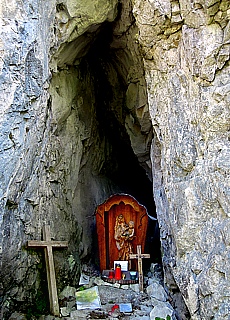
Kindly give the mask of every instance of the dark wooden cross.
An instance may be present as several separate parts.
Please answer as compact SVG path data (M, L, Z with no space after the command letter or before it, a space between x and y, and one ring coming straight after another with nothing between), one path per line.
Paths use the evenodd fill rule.
M138 266L139 280L139 284L140 292L143 292L143 277L142 260L144 258L150 258L150 256L149 254L145 254L141 253L141 245L137 245L137 253L135 254L130 254L129 257L131 259L138 259Z
M30 247L43 247L45 250L46 272L47 272L48 290L49 292L50 310L53 316L58 316L60 315L59 310L58 298L57 293L56 281L54 265L52 247L59 248L63 248L68 246L68 242L66 241L53 241L51 240L50 231L50 226L46 225L43 228L43 241L35 240L31 240L27 241L27 246Z

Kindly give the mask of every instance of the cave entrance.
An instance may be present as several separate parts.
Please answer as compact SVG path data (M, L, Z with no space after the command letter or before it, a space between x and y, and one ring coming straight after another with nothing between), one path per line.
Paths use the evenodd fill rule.
M152 124L150 119L143 63L135 38L137 31L131 12L121 24L121 13L114 22L105 22L100 25L94 25L78 38L68 43L64 43L56 55L57 70L52 79L52 99L53 115L58 117L57 132L63 131L67 141L72 138L71 145L74 151L71 155L75 164L71 172L72 180L76 181L73 186L70 210L77 215L73 217L84 231L82 237L82 252L78 253L81 259L92 257L92 252L96 252L94 237L91 232L95 227L95 217L85 218L85 216L89 217L89 212L93 212L97 206L113 194L122 193L131 195L140 203L146 207L149 216L156 217L155 206L153 195L150 149L153 136ZM151 262L161 262L160 242L157 222L149 218L145 252L151 254ZM80 158L76 164L76 157ZM150 262L144 260L145 264Z
M107 148L105 150L106 156L99 173L110 179L117 187L118 192L129 194L146 207L150 217L156 217L155 207L151 175L151 168L149 168L150 158L150 147L152 135L152 129L149 116L148 123L143 125L138 117L138 108L134 109L135 105L132 99L127 98L127 93L131 87L137 88L136 97L136 104L141 103L138 99L143 99L143 94L140 93L141 89L146 91L144 79L144 72L140 56L134 58L130 52L123 48L123 43L124 39L118 40L114 35L115 23L105 23L96 39L91 46L88 52L81 60L79 65L84 83L90 76L91 80L92 90L95 99L94 103L95 117L98 127L99 140L106 141ZM161 263L160 241L159 230L157 222L153 219L149 218L145 250L151 254L151 261L144 260L144 267L149 265L152 261ZM140 142L134 142L135 147L133 149L128 121L132 118L132 129ZM142 147L138 143L146 143L144 153ZM136 69L136 71L130 76L129 72ZM138 153L138 146L142 152ZM135 64L139 64L137 69ZM147 95L145 103L147 104Z

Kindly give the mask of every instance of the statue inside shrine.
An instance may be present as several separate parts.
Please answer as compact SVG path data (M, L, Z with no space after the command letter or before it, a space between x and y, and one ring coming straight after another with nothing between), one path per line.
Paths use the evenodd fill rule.
M118 259L121 260L129 260L129 255L133 253L133 245L132 241L135 237L134 232L134 221L130 220L128 224L125 221L124 217L121 213L116 219L114 230L114 237L116 241L116 246L119 252Z
M128 266L130 270L135 270L137 267L137 261L131 259L129 255L137 253L136 252L137 245L141 245L142 251L144 250L147 227L148 219L147 211L145 207L139 203L136 199L129 195L125 194L114 194L96 208L96 220L98 244L100 264L100 271L114 269L114 261L128 261Z

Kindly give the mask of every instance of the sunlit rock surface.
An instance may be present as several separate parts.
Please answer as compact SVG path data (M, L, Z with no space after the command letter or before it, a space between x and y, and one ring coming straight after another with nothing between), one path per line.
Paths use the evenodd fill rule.
M43 252L26 249L26 239L41 239L41 228L44 223L51 225L52 237L57 240L67 240L70 248L54 253L58 289L78 283L81 261L90 259L96 252L94 209L114 192L123 192L132 194L151 211L154 206L150 199L153 185L155 204L161 232L162 254L166 285L173 292L181 292L193 319L228 319L230 309L229 300L230 192L229 169L230 165L229 132L230 115L229 110L229 70L230 10L229 1L145 0L120 1L116 0L72 1L22 1L13 0L0 2L0 75L0 182L0 231L1 279L0 288L2 313L7 315L16 308L24 310L31 304L38 311L48 299L40 289L46 287Z
M32 239L41 239L41 229L44 224L50 224L52 239L65 240L69 243L68 250L55 250L54 257L58 291L67 285L78 285L82 260L98 264L97 245L94 214L97 206L105 201L111 194L119 192L128 193L154 212L154 202L152 196L150 150L152 135L152 128L148 110L147 95L142 58L138 49L138 43L132 40L137 32L132 13L131 3L127 2L121 7L117 1L91 1L88 5L83 1L29 1L22 3L21 1L1 2L0 7L1 30L0 43L1 56L0 63L1 106L0 129L0 170L1 174L0 203L0 237L1 273L0 277L1 313L6 318L16 309L29 313L33 312L37 314L48 311L48 298L43 250L26 249L26 241Z
M172 288L174 280L182 293L193 319L229 319L229 280L230 276L229 261L230 204L229 199L230 192L229 131L230 112L229 107L230 88L229 47L230 6L228 1L135 1L133 10L139 30L138 40L143 54L148 92L149 109L155 134L152 146L154 196L160 225L163 250L163 261L166 271L165 275Z

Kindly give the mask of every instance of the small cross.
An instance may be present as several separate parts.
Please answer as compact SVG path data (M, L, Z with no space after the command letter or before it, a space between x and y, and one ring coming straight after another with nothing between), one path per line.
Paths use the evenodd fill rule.
M142 259L145 258L150 258L150 256L149 254L145 254L141 253L141 245L137 245L137 254L130 254L129 257L131 259L138 259L138 266L139 280L139 284L140 292L143 292L143 276L142 263Z
M63 248L68 246L68 242L66 241L53 241L51 240L50 231L50 226L46 225L43 228L43 241L35 240L28 240L27 242L27 246L30 247L43 247L45 250L46 271L47 273L48 289L49 293L50 309L51 313L55 316L59 316L60 315L59 310L58 298L57 293L56 281L54 265L52 247L59 248Z

